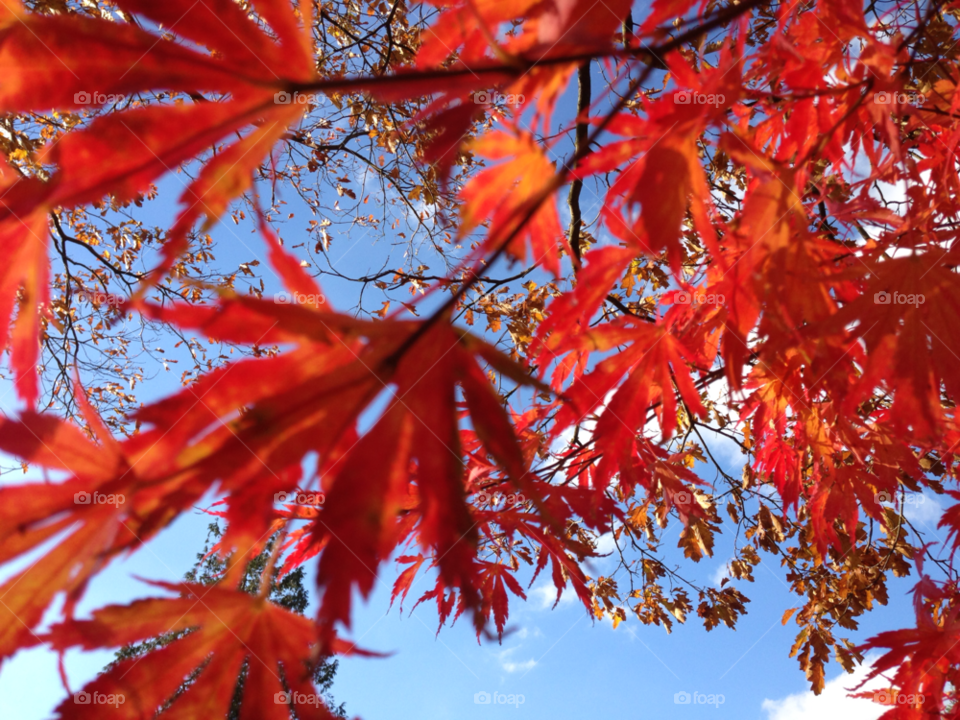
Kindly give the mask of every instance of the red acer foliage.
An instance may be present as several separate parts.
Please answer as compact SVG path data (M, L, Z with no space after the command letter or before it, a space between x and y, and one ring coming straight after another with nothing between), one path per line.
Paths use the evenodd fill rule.
M189 629L192 633L143 659L126 659L88 685L86 692L125 697L117 709L132 717L142 717L162 706L197 665L197 658L211 658L192 688L167 711L171 717L225 716L235 688L235 682L245 658L256 657L259 661L249 664L242 718L288 718L288 707L294 707L298 717L333 718L323 706L312 703L274 702L278 692L293 698L313 695L308 666L316 647L314 625L309 620L268 602L264 597L253 597L240 591L185 584L180 586L157 584L180 593L180 598L144 600L125 606L110 606L97 611L90 621L71 620L53 627L44 639L59 650L77 646L88 648L124 644L168 632ZM94 704L77 705L68 700L59 709L62 714L77 717L101 717L104 710Z
M395 43L392 22L408 23L411 7L376 8L391 36L383 53L339 24L326 6L303 0L113 0L89 12L72 4L7 1L0 6L0 110L56 128L25 149L10 135L0 179L0 333L23 410L0 423L0 450L57 477L0 488L0 563L46 548L39 558L0 587L0 660L41 642L57 650L112 647L178 629L183 638L97 678L85 691L126 697L121 716L223 716L245 662L243 718L329 717L324 706L295 700L312 693L309 666L325 653L358 652L349 641L355 589L366 599L391 558L402 567L391 597L405 603L416 579L429 576L434 587L408 601L435 602L441 625L466 614L477 631L503 635L511 606L548 566L558 597L569 586L593 616L671 626L695 609L685 589L664 590L658 536L672 513L684 524L679 546L693 563L711 554L726 514L743 534L730 574L748 582L762 552L775 555L804 605L785 614L801 628L793 651L817 693L831 652L849 671L869 648L886 651L873 670L893 684L890 718L958 715L960 591L953 561L958 541L935 555L902 511L907 494L927 491L956 504L960 346L958 182L960 2L876 3L658 0L640 9L625 1L429 2L431 21ZM71 241L103 260L90 240L70 237L63 227L84 229L84 211L140 205L162 176L187 168L192 174L151 265L124 294L100 298L118 309L106 325L134 319L249 352L212 363L179 390L130 413L131 433L112 432L79 386L70 418L39 410L45 342L73 313L49 289L71 284L49 266ZM303 194L302 172L332 166L338 196L360 201L330 160L358 135L373 139L385 154L405 146L427 179L400 196L420 224L432 211L447 224L444 274L396 271L390 281L422 295L399 312L352 313L333 310L309 263L276 237L277 194L265 210L255 189L289 183ZM312 562L321 594L317 618L309 621L230 587L156 584L169 595L72 617L88 584L114 557L138 549L213 490L228 528L217 550L233 557L228 582L280 531L286 570ZM272 268L295 303L192 280L185 267L206 257L199 239L242 195L250 199ZM917 569L916 628L887 631L858 645L833 635L886 596L885 578ZM748 598L728 582L700 589L696 612L707 628L735 624ZM314 109L304 94L353 108L349 139L321 141L299 125ZM584 564L604 534L613 536L632 587L622 591L614 577L588 577ZM363 65L326 65L313 31L326 22L356 46ZM705 431L733 440L746 456L741 478L733 478L714 460ZM304 166L280 167L277 148L298 145L312 151ZM367 168L394 189L405 182L380 154ZM40 621L59 593L67 595L61 622L41 632ZM63 718L96 717L97 707L65 702L57 710ZM960 506L952 504L940 526L960 538ZM322 493L323 502L278 503L291 491ZM494 291L520 278L527 293L509 300ZM499 261L522 272L502 281L490 274ZM592 214L580 212L584 188L597 188ZM697 462L716 465L717 488L697 472ZM106 96L142 98L106 112ZM592 67L607 81L599 95L590 93ZM569 184L567 230L558 199ZM181 697L182 678L199 669L198 679ZM387 274L361 279L384 289Z

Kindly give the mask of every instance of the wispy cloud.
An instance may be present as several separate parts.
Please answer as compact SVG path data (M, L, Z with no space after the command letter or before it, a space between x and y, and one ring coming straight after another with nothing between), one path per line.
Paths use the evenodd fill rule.
M762 704L762 709L767 715L767 720L807 720L812 717L821 720L876 720L889 708L861 698L852 698L848 696L849 688L854 688L868 675L873 658L868 657L863 665L852 674L843 673L827 682L821 695L817 696L810 691L792 694L778 700L765 699ZM880 677L869 683L858 691L884 689L887 685Z
M537 665L536 661L532 658L522 661L514 660L512 655L522 647L517 645L516 647L505 649L497 654L502 669L508 673L512 673L520 671L527 672Z

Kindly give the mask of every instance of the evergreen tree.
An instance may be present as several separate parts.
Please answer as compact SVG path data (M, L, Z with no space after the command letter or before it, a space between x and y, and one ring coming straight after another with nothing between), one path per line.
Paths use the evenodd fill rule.
M305 569L300 567L277 580L278 571L274 571L268 598L271 602L297 614L304 614L308 603L308 596L303 582ZM215 522L209 525L203 552L197 554L197 563L184 577L187 582L211 585L218 583L222 578L228 564L215 552L211 552L211 548L222 535L222 528ZM163 634L145 641L125 646L115 653L115 658L101 673L105 673L124 660L142 657L171 643L189 634L193 629L186 629ZM331 712L338 717L347 717L344 704L336 705L330 691L338 665L335 659L323 658L313 670L313 681ZM248 563L238 589L253 595L259 592L261 579L278 535L273 535L259 554ZM240 672L226 720L238 720L249 659L245 660ZM197 680L206 664L202 664L187 677L184 682L159 710L160 715Z

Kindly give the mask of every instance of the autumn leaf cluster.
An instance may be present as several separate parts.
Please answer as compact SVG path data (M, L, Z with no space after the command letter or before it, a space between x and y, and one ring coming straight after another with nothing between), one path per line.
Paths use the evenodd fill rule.
M893 702L888 717L956 714L960 667L957 645L959 504L946 508L935 543L910 523L903 507L920 492L956 503L960 337L957 17L957 2L795 2L658 0L641 12L626 1L370 3L364 19L346 4L283 0L111 1L83 10L63 2L0 5L0 107L7 115L0 185L0 339L23 410L0 423L0 449L60 478L0 489L0 562L41 550L35 563L0 586L0 659L41 642L55 649L112 647L190 628L183 638L93 681L89 691L124 694L131 718L154 712L202 665L195 684L169 707L170 716L224 713L245 662L244 717L286 718L276 692L312 693L311 666L330 653L360 652L349 640L356 591L366 598L392 559L402 568L392 590L401 605L422 578L431 588L408 599L435 604L441 625L464 617L478 632L503 635L511 606L547 570L558 597L569 587L594 617L672 627L695 613L708 629L735 625L749 601L742 589L760 562L771 562L799 599L783 616L799 628L792 653L818 693L830 656L851 670L869 648L885 652L873 668L916 703ZM228 527L217 549L230 559L216 587L156 582L158 597L73 617L88 584L111 560L148 542L213 491ZM197 361L176 392L144 402L115 384L141 374L81 362L80 349L103 343L118 366L131 361L131 322L182 338ZM246 564L279 532L284 569L314 563L320 600L309 620L236 589ZM338 225L431 249L359 278L319 269ZM253 260L218 281L210 232L227 216L258 229L269 266L296 303L272 300ZM886 599L886 578L916 573L916 626L853 643L858 617ZM716 587L687 577L662 542L669 522L682 524L678 551L693 564L712 554L721 536L733 543L729 577ZM186 175L173 222L154 233L135 216L175 171ZM610 577L587 574L601 537L612 538L619 564ZM283 226L288 189L312 217L304 231ZM362 288L355 313L337 309L334 280ZM739 478L714 456L718 441L739 449L743 463ZM349 155L376 181L380 194L357 191ZM41 619L60 593L67 595L62 621L41 632ZM66 702L61 717L94 717L97 709ZM291 708L301 717L330 717L319 703ZM323 498L322 502L277 502L289 492ZM67 250L92 254L95 268L83 266ZM368 284L382 295L364 305Z

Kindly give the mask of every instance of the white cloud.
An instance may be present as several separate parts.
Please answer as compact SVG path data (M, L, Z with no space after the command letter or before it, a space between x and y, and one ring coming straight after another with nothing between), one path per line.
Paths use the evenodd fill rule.
M716 586L719 586L723 579L730 577L729 567L729 563L723 563L716 568L711 578L712 584Z
M602 535L597 538L597 544L596 551L598 555L604 556L617 552L617 544L611 531Z
M906 517L912 524L921 524L931 530L936 527L943 513L943 508L939 503L935 494L931 491L926 490L922 493L911 493L906 499L903 510Z
M557 599L557 591L552 582L546 582L530 590L528 594L530 600L535 602L537 609L544 610L552 608ZM572 587L568 584L564 589L559 602L559 606L563 606L576 600L576 594Z
M537 664L532 658L526 661L520 662L502 661L501 664L504 670L509 673L520 671L527 671L531 669Z
M764 699L762 706L763 711L767 713L767 720L807 720L812 717L818 720L876 720L889 708L866 699L848 697L849 689L854 688L868 675L873 658L868 657L864 663L852 674L841 672L839 676L827 681L823 692L818 697L809 691L790 695L780 700ZM858 691L883 689L889 685L881 678L876 678Z
M536 661L532 658L524 661L516 661L511 658L512 654L519 650L520 646L508 648L496 654L503 670L509 673L521 671L528 671L537 665Z

